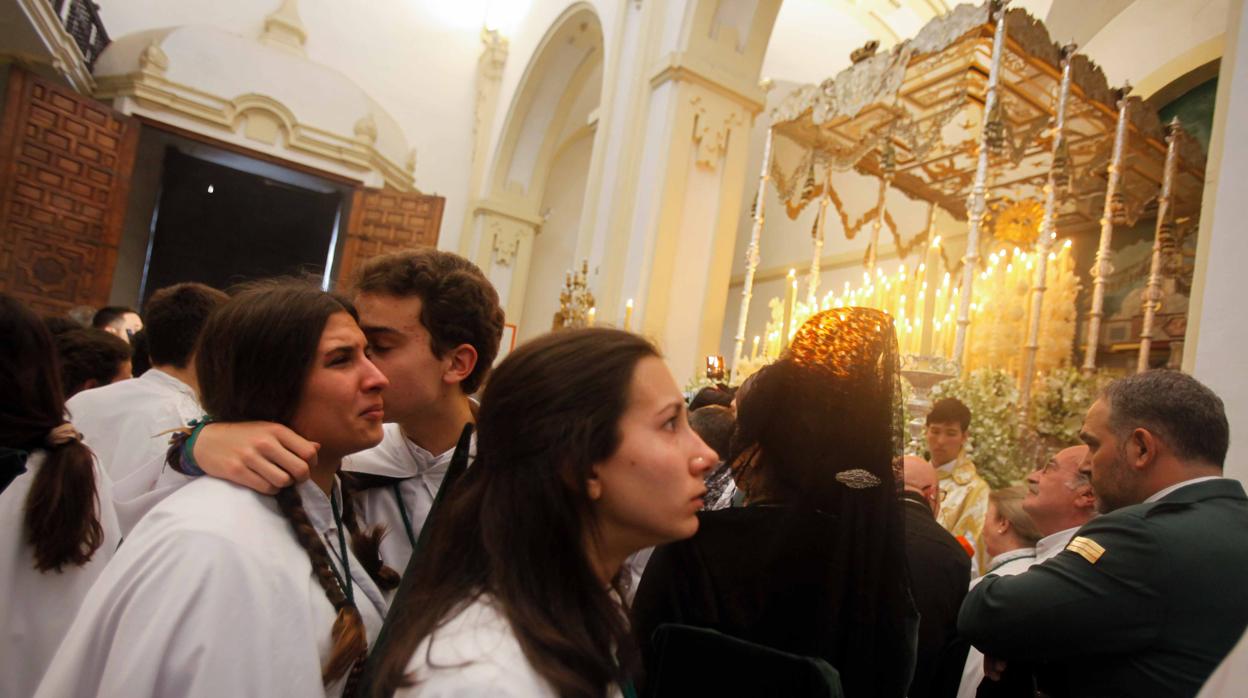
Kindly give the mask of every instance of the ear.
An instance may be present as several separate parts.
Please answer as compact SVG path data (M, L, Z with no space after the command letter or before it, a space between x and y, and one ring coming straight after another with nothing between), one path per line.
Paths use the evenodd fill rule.
M1160 442L1147 428L1136 428L1131 433L1127 442L1127 451L1128 463L1137 470L1151 465L1157 459Z
M602 496L602 483L597 472L597 466L593 466L590 474L586 481L586 490L590 500L595 501L599 500Z
M452 384L461 383L471 375L477 365L478 355L474 347L466 343L458 346L448 352L443 358L449 360L443 375L443 381Z
M1081 486L1078 490L1074 500L1076 507L1083 509L1087 509L1091 510L1095 509L1095 496L1091 485L1086 484Z
M98 380L94 378L87 378L82 384L80 391L94 388L99 386L100 384Z

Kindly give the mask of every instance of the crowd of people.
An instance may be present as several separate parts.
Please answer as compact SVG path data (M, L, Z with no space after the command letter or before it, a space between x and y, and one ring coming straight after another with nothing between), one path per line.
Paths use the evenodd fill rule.
M877 697L1238 695L1248 660L1248 596L1248 500L1239 482L1222 476L1231 431L1221 399L1188 374L1157 370L1115 380L1088 407L1079 444L1064 444L1017 485L993 491L972 463L971 412L957 399L938 400L927 417L925 453L906 453L897 345L890 316L865 307L824 310L798 329L786 353L736 388L708 388L687 401L653 343L610 327L566 330L525 342L495 366L505 321L496 291L477 267L452 253L423 249L370 259L344 297L298 280L259 280L225 292L187 282L154 292L142 310L103 308L86 328L69 319L45 318L0 293L0 518L0 582L0 696L824 696Z

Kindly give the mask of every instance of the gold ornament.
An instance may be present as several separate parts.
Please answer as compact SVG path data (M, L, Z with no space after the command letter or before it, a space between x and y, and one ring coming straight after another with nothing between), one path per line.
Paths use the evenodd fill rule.
M1003 201L995 217L994 228L994 235L998 240L1025 247L1033 246L1039 237L1044 211L1042 204L1034 199L1026 199L1019 201Z

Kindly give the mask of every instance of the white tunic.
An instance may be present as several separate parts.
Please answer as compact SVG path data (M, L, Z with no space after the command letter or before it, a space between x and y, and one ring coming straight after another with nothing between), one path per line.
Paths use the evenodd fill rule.
M384 427L383 439L376 447L348 456L343 462L343 471L371 474L403 479L398 485L402 509L392 487L386 487L367 490L358 494L356 511L363 525L386 524L388 531L381 545L381 557L386 564L401 574L405 571L412 553L412 540L418 539L438 491L445 477L454 454L454 448L436 455L417 445L405 437L398 423L386 423ZM476 435L474 430L469 447L469 464L476 457Z
M27 497L35 476L43 466L45 453L39 450L30 456L26 464L27 472L17 477L0 495L0 587L4 590L0 597L0 696L31 696L36 688L89 589L113 556L122 536L112 507L109 480L100 468L96 467L96 483L103 540L89 562L82 566L66 566L59 572L39 573L34 566L33 550L25 541L24 509Z
M92 589L39 688L39 697L121 696L246 697L340 695L345 679L325 688L320 672L331 647L331 629L337 614L311 571L310 561L273 498L206 476L178 489L141 520ZM386 607L381 594L355 557L348 552L355 602L364 621L370 645L379 631ZM310 522L321 533L339 575L343 569L330 501L312 482L297 485Z
M169 445L169 436L163 432L180 427L204 414L193 388L155 367L139 377L80 392L66 403L74 425L84 436L84 441L96 454L103 469L108 472L114 483L114 493L123 534L127 534L145 513L177 488L163 488L157 493L157 481L165 467L165 455Z
M509 622L490 595L482 595L452 615L434 633L419 644L407 666L408 675L417 681L416 685L395 691L394 698L555 698L557 694L552 686L535 671L524 655ZM617 698L622 695L620 688L613 684L607 691L608 698Z

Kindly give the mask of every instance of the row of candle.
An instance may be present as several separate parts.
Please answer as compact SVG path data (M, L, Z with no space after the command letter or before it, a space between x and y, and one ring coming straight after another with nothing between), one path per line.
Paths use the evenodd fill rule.
M625 311L622 327L626 331L631 331L631 322L634 305L634 300L630 298L626 300ZM587 312L587 325L593 327L596 322L596 306L590 308Z
M902 263L894 274L888 274L879 266L872 272L864 271L861 285L854 287L847 281L840 293L830 292L818 299L808 296L805 301L798 300L797 270L791 269L786 279L786 296L782 304L776 299L772 300L772 321L767 324L765 336L755 335L749 359L751 363L768 362L778 357L801 324L816 312L832 308L860 306L883 310L894 317L899 350L903 353L952 357L956 335L961 289L948 271L939 276L936 264L940 257L940 236L935 236L925 258L912 272ZM1027 295L1034 281L1036 252L1025 252L1016 247L1012 250L1004 249L989 255L986 268L976 279L969 309L972 319L1014 315L1028 312ZM1049 260L1059 262L1052 266L1048 276L1063 272L1069 275L1071 244L1068 240L1055 251L1049 253ZM985 309L994 303L1010 305L1009 312L1002 308L985 316ZM983 327L980 332L993 332L992 328Z

